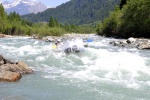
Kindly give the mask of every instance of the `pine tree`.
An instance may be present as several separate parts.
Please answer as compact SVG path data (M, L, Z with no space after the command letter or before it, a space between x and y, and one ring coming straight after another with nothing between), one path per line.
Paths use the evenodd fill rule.
M55 27L55 21L53 17L51 15L49 23L49 27Z
M5 12L4 9L3 5L1 3L0 6L0 32L1 32L5 29L6 25L6 21L7 17Z

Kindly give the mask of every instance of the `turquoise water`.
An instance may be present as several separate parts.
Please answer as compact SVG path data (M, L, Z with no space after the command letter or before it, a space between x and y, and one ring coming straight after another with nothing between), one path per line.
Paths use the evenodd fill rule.
M35 71L35 73L28 75L24 75L20 81L14 83L0 82L0 100L149 100L150 98L150 50L139 50L135 48L124 48L114 47L109 44L109 42L115 40L115 39L99 37L97 36L90 36L95 42L88 43L89 47L85 48L85 50L77 54L72 53L68 55L62 52L55 51L51 48L53 44L47 42L21 37L10 38L0 39L0 54L9 59L16 62L20 60L23 61Z

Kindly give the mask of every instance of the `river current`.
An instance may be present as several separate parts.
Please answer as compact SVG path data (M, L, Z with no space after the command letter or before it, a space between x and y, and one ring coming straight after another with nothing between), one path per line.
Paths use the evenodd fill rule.
M88 43L88 47L84 51L77 53L66 54L63 52L54 51L51 47L52 47L53 43L37 40L31 39L24 37L6 38L0 39L0 54L6 58L16 62L19 61L23 61L30 67L34 70L34 74L27 75L23 75L22 79L14 83L0 82L0 100L150 100L150 50L139 50L135 48L125 47L116 47L109 44L109 42L116 39L94 36L90 36L89 38L95 41Z

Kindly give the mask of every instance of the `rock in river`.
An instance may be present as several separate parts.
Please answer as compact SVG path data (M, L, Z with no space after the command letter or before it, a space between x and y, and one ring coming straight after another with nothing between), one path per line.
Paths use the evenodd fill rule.
M2 58L4 57L0 55L0 81L4 81L13 82L19 80L22 76L22 74L29 74L33 73L33 70L26 65L23 61L20 61L16 63L13 62L4 58Z

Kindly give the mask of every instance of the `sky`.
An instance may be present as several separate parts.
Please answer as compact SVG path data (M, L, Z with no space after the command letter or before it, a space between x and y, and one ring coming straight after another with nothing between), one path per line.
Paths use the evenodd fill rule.
M39 1L46 5L46 6L51 7L55 7L63 3L70 1L71 0L31 0L34 1ZM15 0L0 0L1 1L6 1L11 2Z

